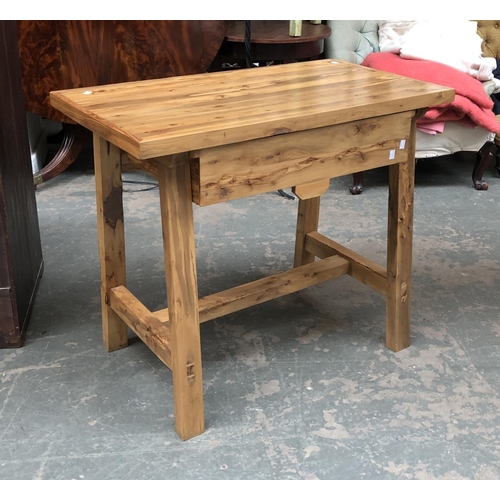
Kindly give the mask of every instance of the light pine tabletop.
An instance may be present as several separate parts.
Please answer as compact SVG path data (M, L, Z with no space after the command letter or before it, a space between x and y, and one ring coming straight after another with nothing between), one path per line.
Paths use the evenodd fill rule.
M51 104L75 121L139 159L144 159L316 128L367 118L424 108L452 101L454 96L453 89L367 68L338 60L325 59L282 65L209 73L57 91L51 92Z

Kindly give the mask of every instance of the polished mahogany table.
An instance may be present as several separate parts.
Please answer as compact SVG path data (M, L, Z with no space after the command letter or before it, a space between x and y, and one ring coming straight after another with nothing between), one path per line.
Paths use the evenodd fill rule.
M313 24L308 21L303 21L302 25L301 36L289 36L289 21L279 20L273 20L261 21L251 21L251 61L264 63L269 62L281 63L289 61L296 61L317 59L323 51L323 42L331 33L331 28L323 24ZM220 56L231 59L245 60L246 56L245 45L245 21L232 21L227 29L226 36L219 52Z
M45 118L62 122L64 134L57 154L35 176L35 184L47 181L62 172L76 159L88 138L88 132L52 107L49 102L49 91L62 89L184 75L205 72L213 61L224 39L230 21L203 20L197 21L163 20L18 20L17 26L24 94L27 110Z
M336 60L319 60L290 64L75 89L51 92L51 105L94 133L94 147L104 346L109 352L128 346L128 325L172 371L176 431L183 440L204 433L204 420L200 323L347 274L386 296L386 346L397 352L410 344L410 315L414 174L415 122L425 108L454 100L454 90ZM198 298L193 212L192 204L207 206L292 186L299 200L293 269L205 297ZM320 197L328 190L330 178L387 165L389 169L387 264L384 268L318 232ZM166 276L168 308L151 312L127 289L121 171L129 162L158 177Z

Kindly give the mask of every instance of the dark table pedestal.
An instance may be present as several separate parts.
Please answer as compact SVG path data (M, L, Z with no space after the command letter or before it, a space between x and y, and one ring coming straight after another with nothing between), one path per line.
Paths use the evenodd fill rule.
M323 40L331 34L331 29L327 25L319 24L312 24L308 21L303 21L301 37L294 37L289 35L289 21L251 21L251 58L253 63L266 64L270 62L279 63L290 61L310 60L319 58L323 51ZM221 60L234 61L245 61L246 56L245 43L245 21L233 21L229 26L225 38L218 55Z
M229 21L195 21L167 20L157 21L135 20L123 21L101 20L42 21L20 20L17 24L26 109L45 118L63 122L64 136L59 152L35 177L36 184L47 181L65 170L77 157L88 138L85 131L51 106L49 102L49 92L55 90L168 77L205 72L218 51L226 33Z

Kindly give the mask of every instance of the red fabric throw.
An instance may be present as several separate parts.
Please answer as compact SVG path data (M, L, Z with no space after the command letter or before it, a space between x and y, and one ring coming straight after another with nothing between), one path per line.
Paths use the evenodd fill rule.
M368 67L427 82L441 85L455 89L455 100L451 103L429 107L423 118L416 123L424 125L429 123L447 121L457 121L466 126L472 127L479 125L492 132L496 133L500 132L500 126L492 110L493 102L488 96L478 80L467 74L450 66L438 62L423 60L403 59L397 54L385 52L370 53L364 60L362 65Z

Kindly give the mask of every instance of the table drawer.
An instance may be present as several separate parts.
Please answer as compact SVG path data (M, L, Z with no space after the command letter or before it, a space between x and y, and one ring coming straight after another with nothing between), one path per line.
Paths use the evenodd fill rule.
M200 206L204 206L266 192L345 175L405 161L408 157L408 149L413 111L292 133L283 133L272 137L205 149L192 155L191 166L193 201Z

